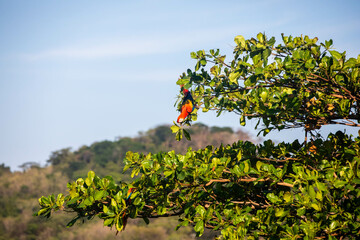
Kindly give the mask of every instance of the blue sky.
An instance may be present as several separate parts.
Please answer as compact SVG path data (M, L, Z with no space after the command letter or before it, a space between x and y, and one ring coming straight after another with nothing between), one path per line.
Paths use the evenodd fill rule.
M67 147L77 148L83 145L107 139L112 140L120 136L134 136L140 131L145 131L160 124L171 124L178 114L173 106L179 90L175 83L181 73L194 66L195 62L190 57L190 52L203 49L219 48L230 57L234 45L233 40L236 35L243 35L248 39L261 31L280 40L280 34L317 36L321 41L333 39L335 48L340 51L347 51L349 57L356 57L360 52L360 1L293 1L289 0L261 1L138 1L39 1L0 0L0 161L14 170L22 163L32 161L44 164L52 151ZM213 113L200 113L199 121L209 125L230 126L240 130L238 117L229 113L217 119ZM290 141L304 135L300 130L283 133L274 133L269 136L279 141ZM253 123L241 128L255 134ZM334 127L327 127L324 132L334 131ZM350 133L356 133L356 129L348 129Z

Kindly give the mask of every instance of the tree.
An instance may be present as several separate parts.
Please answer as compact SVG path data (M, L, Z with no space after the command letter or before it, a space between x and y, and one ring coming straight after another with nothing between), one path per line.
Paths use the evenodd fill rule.
M150 218L179 216L179 227L191 224L200 237L206 227L220 232L219 238L230 239L298 239L341 239L345 237L355 240L360 233L360 137L354 138L341 132L333 133L323 140L315 131L326 124L341 124L359 127L359 79L360 57L347 59L345 54L331 49L332 40L317 44L317 38L282 36L282 43L276 46L274 37L269 39L260 32L256 38L246 39L242 36L235 37L234 57L228 64L218 50L200 51L190 54L197 62L194 71L190 70L180 76L177 84L191 90L196 104L202 111L215 110L219 115L226 110L240 115L240 125L245 125L248 119L256 118L263 127L259 133L266 134L275 129L282 130L286 128L301 127L311 135L311 141L275 144L270 140L256 145L247 141L238 141L231 145L215 147L211 146L195 151L189 148L186 154L177 154L173 151L146 155L139 153L127 152L124 171L130 169L133 182L116 184L111 177L100 178L90 171L87 177L68 184L69 194L39 198L40 209L35 215L49 217L52 211L62 209L74 211L77 215L67 226L72 226L78 219L98 217L104 220L104 226L115 227L118 232L124 230L127 218L141 218L148 223ZM179 141L183 135L190 140L190 134L183 126L174 124L171 128ZM127 193L131 188L136 190L129 199ZM187 123L196 119L196 109Z
M52 152L48 160L47 159L47 163L54 165L65 164L73 161L74 159L72 151L71 153L71 148L65 148L60 150Z
M20 168L24 171L23 172L27 171L28 169L35 168L40 168L40 164L36 162L26 162L18 166Z

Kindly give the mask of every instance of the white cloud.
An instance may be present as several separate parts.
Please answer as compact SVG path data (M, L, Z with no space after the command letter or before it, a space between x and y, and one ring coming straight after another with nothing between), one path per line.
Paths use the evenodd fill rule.
M209 36L202 33L190 33L192 34L180 35L173 34L171 35L163 35L165 36L158 35L135 37L123 38L115 40L105 40L98 44L83 45L60 47L53 49L44 50L36 53L25 54L21 55L24 59L32 61L46 59L57 59L61 58L66 59L88 59L110 57L121 57L168 53L180 51L188 48L201 41L204 41L204 36Z
M156 54L170 53L182 51L195 48L199 45L206 46L210 44L221 40L228 39L232 40L235 35L239 34L240 29L242 33L251 30L252 26L245 24L229 27L225 27L218 29L209 29L195 30L187 32L162 34L143 36L119 37L114 37L110 39L104 39L98 44L91 44L85 43L80 45L66 46L62 46L52 49L47 49L39 52L23 54L20 56L24 59L29 61L59 59L89 59L113 57L123 57Z
M56 49L51 49L36 53L24 55L25 59L32 60L50 59L59 58L79 58L83 59L109 57L121 57L166 52L171 50L168 45L167 48L161 46L160 39L156 39L142 40L138 39L126 40L121 39L115 43L105 43L96 45L80 46L60 47Z

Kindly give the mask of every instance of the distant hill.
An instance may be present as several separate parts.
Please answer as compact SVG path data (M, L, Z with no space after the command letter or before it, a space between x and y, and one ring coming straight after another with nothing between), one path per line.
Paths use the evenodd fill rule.
M118 181L126 181L130 179L129 174L121 172L124 166L123 161L127 151L140 152L144 153L174 150L178 153L185 153L189 146L195 149L203 148L209 145L229 144L239 140L255 141L250 135L242 131L235 131L228 127L211 127L198 123L187 130L191 133L192 141L184 140L178 143L170 130L170 126L162 125L140 134L136 137L120 137L114 141L105 141L95 142L89 146L83 146L76 150L69 148L62 149L52 152L45 167L41 167L36 163L25 163L20 166L24 172L12 172L4 164L0 165L0 240L19 239L72 239L76 240L91 239L196 239L192 228L181 228L178 232L173 231L177 223L177 219L160 219L146 227L143 222L137 220L130 222L126 232L115 237L115 232L103 227L101 222L96 221L67 229L63 224L72 218L71 214L57 214L48 221L33 217L32 213L37 209L38 197L56 192L66 193L66 184L79 178L86 176L88 171L92 170L101 177L110 175ZM204 239L209 235L204 234Z

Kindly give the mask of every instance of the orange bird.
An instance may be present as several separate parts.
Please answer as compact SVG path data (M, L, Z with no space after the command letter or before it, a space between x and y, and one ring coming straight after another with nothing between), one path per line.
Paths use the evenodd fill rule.
M130 198L132 194L132 193L136 191L136 188L130 188L127 193L126 202L127 205L131 204L131 200ZM127 224L128 215L127 217L126 213L125 211L122 217L123 228L122 231L124 231Z
M182 103L181 109L181 113L178 117L176 122L181 124L192 112L195 108L193 99L189 90L185 89L183 91L184 97Z
M130 188L127 193L126 201L130 203L129 204L131 203L131 199L130 198L133 192L135 192L136 188Z

